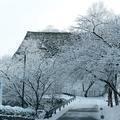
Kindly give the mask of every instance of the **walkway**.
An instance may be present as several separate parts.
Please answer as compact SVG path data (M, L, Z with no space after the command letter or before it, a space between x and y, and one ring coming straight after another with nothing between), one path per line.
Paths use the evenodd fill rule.
M57 114L53 115L53 117L48 120L100 120L100 117L102 114L100 110L100 107L104 105L106 105L106 103L104 99L105 98L100 97L96 97L95 99L95 97L87 98L81 97L77 97L75 101L74 101L66 107L61 109L63 110L59 111L61 112L57 112Z
M97 108L81 108L79 109L72 109L67 112L61 117L57 120L97 120L96 117L95 117L98 111Z

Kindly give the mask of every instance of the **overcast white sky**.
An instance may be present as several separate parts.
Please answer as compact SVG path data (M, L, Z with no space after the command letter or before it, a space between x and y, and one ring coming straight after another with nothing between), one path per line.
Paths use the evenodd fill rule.
M82 15L86 13L86 11L91 4L95 2L102 1L102 0L0 0L0 57L6 55L12 55L16 51L23 39L27 31L39 31L45 29L47 25L52 25L56 28L63 30L65 29L65 30L69 28L69 26L73 24L76 17L80 14ZM115 13L119 14L120 12L120 0L103 0L105 4L108 8L112 9Z

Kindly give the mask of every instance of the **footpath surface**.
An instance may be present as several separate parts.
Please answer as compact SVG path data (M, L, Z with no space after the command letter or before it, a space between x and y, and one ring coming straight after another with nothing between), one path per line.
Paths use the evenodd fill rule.
M101 97L95 98L91 98L77 97L75 101L74 101L69 105L61 110L61 112L57 112L57 114L56 115L52 115L54 116L48 120L100 120L100 116L103 114L100 112L100 107L104 105L102 104L107 104L103 101L105 100Z
M79 109L72 109L66 112L63 116L58 119L59 120L98 120L92 116L96 116L94 115L99 111L95 108L81 108Z
M74 103L69 109L69 110L56 120L99 120L100 118L99 108L101 105L102 103L103 105L103 99L101 98L78 98Z

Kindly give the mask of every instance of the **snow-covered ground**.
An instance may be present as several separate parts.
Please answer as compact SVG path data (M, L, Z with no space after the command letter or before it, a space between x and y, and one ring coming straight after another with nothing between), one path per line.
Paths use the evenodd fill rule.
M115 106L112 108L111 108L107 106L103 106L103 111L102 109L101 114L105 115L104 116L104 120L120 120L120 104L119 106Z
M97 108L98 110L98 112L94 113L92 113L92 114L88 112L89 113L81 113L81 116L88 115L88 116L91 115L93 117L98 118L96 119L101 120L101 116L103 115L104 116L104 120L120 120L120 106L116 106L118 107L114 106L113 108L108 107L107 104L106 99L102 97L90 97L86 98L82 97L77 97L75 101L68 105L68 106L64 108L63 107L61 111L57 111L57 113L55 116L54 114L52 118L49 118L49 120L55 120L57 119L70 109L74 109L87 108ZM102 108L104 110L99 110ZM46 120L48 120L47 118Z
M59 98L63 99L68 100L72 98L72 96L65 95L63 94L59 95L57 94L56 93L55 98L61 99ZM51 96L49 95L44 95L43 98L51 98Z
M3 116L9 115L12 116L27 117L33 117L35 115L35 111L33 109L29 108L25 108L25 109L21 107L16 107L18 106L14 107L8 106L0 105L0 115Z

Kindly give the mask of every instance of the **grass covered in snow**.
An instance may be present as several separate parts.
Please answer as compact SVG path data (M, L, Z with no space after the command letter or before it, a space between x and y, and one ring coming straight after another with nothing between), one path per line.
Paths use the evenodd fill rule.
M34 117L35 113L35 111L29 108L24 109L24 108L19 107L15 107L7 106L0 105L0 115L9 115L16 116L29 117Z
M119 106L115 106L111 108L112 107L108 107L106 104L106 106L102 106L103 110L100 111L100 114L103 115L104 115L104 120L120 120L120 104Z

